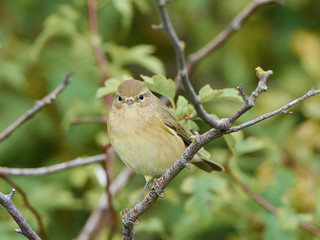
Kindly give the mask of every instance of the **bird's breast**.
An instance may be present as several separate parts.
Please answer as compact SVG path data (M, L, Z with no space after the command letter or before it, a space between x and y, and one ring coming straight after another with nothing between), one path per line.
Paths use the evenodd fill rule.
M112 145L119 156L127 166L137 173L141 173L145 176L153 176L161 174L173 164L181 155L185 149L184 141L172 130L167 128L157 116L156 114L141 114L135 109L128 108L126 111L115 113L110 112L108 124L109 137Z

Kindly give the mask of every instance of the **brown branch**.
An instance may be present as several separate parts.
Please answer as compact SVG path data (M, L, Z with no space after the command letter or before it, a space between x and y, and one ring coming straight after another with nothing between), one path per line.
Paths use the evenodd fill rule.
M243 191L247 193L249 197L273 214L277 216L278 211L277 207L259 195L254 192L243 183L240 179L235 176L227 165L225 169L227 173L233 182L240 187ZM299 227L314 234L318 236L320 236L320 229L307 222L299 221L298 224Z
M202 48L195 53L189 56L188 67L189 73L193 68L197 64L209 54L215 50L221 45L228 39L229 39L231 35L240 29L243 24L260 6L273 3L283 4L285 2L282 0L253 0L250 4L245 7L231 22L227 27L208 43Z
M34 232L30 226L23 217L12 201L13 196L15 192L15 188L14 190L13 188L9 195L4 195L4 194L0 192L0 204L4 206L4 207L9 213L18 225L19 225L20 229L16 229L15 231L22 234L26 237L31 240L41 240L39 236Z
M105 192L101 197L98 206L94 212L92 212L85 225L81 231L77 239L78 240L83 240L92 239L92 236L100 231L99 225L101 225L102 220L109 210L110 206L109 203L108 196ZM110 184L109 191L111 196L115 196L128 182L133 175L133 173L130 169L126 168L124 168L118 175L116 179Z
M72 119L71 121L71 125L86 124L97 123L101 123L106 124L107 122L106 117L86 117L84 118L80 118Z
M228 119L214 120L205 110L194 89L190 81L188 72L185 58L184 45L179 39L173 27L169 16L165 6L167 2L166 0L157 0L161 18L163 27L162 27L168 36L174 49L177 61L178 69L178 75L181 79L186 93L190 101L194 106L198 116L200 117L208 124L212 127L218 129L226 129L230 128L231 124Z
M97 162L103 162L107 159L106 158L105 154L98 154L100 155L96 155L89 157L85 158L81 158L79 157L75 159L68 162L63 163L49 166L45 167L33 168L16 168L0 167L0 174L3 175L27 176L44 175L61 171L71 168L85 165Z
M24 190L18 185L6 176L2 175L0 175L1 179L2 178L8 183L21 194L24 204L32 213L36 218L38 223L38 230L43 239L48 240L49 238L49 237L45 231L45 228L43 223L42 218L39 212L32 206L28 200L27 196Z
M2 132L0 134L0 142L7 138L8 137L19 127L25 122L33 116L39 111L47 105L51 103L57 96L57 95L61 93L70 82L70 77L75 73L73 72L69 72L64 78L61 85L60 85L46 96L40 100L36 101L36 102L33 107L20 117Z

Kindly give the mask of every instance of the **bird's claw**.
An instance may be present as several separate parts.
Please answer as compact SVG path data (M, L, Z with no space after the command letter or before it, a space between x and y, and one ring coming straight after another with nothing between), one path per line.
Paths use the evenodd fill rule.
M159 182L161 185L161 180L160 179L158 180L159 179L154 179L153 184L152 182L151 190L155 192L160 198L164 198L165 196L165 194L163 190L161 190L161 186L160 187Z

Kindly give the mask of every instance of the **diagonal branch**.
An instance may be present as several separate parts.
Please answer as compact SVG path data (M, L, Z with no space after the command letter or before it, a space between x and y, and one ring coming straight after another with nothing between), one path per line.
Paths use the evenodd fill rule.
M57 96L57 95L61 93L70 82L70 77L75 73L73 72L69 72L64 78L61 85L60 85L46 96L40 100L36 101L36 102L33 107L20 117L2 132L0 134L0 142L7 138L8 137L19 127L25 122L33 116L39 111L47 105L51 103Z
M8 183L21 194L25 207L27 207L32 213L36 218L38 223L38 230L40 234L44 240L48 240L49 238L45 230L44 224L42 220L41 214L31 205L24 190L18 185L6 176L2 175L0 175L1 179L2 178Z
M71 168L75 167L82 166L97 162L103 162L107 159L106 158L105 154L98 154L100 155L96 155L89 157L85 158L81 158L79 157L75 159L68 162L63 163L49 166L45 167L33 168L16 168L0 167L0 174L3 175L25 176L27 176L44 175L61 171Z
M15 192L15 188L14 190L13 188L9 195L4 195L4 194L0 192L0 204L4 206L4 207L9 213L19 226L21 228L14 230L18 233L21 233L29 239L34 240L41 240L39 236L34 232L30 226L23 217L12 201L13 196Z

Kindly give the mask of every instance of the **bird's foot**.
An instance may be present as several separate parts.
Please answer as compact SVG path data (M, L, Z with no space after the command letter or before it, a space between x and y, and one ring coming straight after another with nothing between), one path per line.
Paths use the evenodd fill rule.
M153 179L155 180L151 183L151 187L150 187L152 191L154 191L160 198L164 198L165 196L165 194L163 190L161 190L161 186L160 185L162 180L160 179Z

